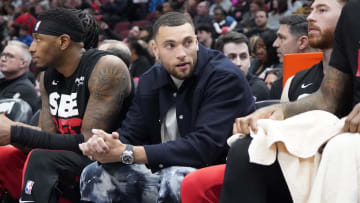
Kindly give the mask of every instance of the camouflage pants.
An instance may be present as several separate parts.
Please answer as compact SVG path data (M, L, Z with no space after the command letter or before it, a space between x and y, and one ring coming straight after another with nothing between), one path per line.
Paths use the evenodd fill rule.
M115 202L134 203L180 203L180 188L181 182L186 174L195 170L194 168L188 167L179 167L175 166L166 168L158 172L153 173L143 164L126 165L119 163L98 165L96 162L86 167L83 171L81 176L80 185L81 196L83 201L89 201L99 203Z

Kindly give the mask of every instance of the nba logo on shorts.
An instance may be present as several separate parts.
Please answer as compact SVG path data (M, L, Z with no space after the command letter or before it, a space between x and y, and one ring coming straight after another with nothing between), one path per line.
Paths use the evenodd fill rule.
M31 195L33 184L34 186L34 181L28 180L26 184L25 191L26 194Z

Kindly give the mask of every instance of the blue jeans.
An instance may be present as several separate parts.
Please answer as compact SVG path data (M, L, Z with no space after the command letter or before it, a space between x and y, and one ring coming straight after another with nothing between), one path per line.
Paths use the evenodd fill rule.
M163 169L153 174L145 165L141 164L125 165L120 163L106 164L101 165L94 163L86 167L83 171L81 176L80 185L81 199L84 201L89 201L99 203L113 202L140 203L180 203L180 185L185 175L195 170L195 168L174 166Z

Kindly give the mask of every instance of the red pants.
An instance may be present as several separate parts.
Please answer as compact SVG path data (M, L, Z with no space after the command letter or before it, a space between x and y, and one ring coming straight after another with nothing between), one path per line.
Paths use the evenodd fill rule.
M14 147L10 146L1 146L0 149L0 190L2 190L6 189L12 197L18 199L20 198L22 179L22 173L25 161L27 157L27 155L20 150Z
M219 203L220 195L224 178L225 171L226 165L222 164L223 165L218 165L204 168L197 170L187 175L182 182L181 187L181 199L182 203Z

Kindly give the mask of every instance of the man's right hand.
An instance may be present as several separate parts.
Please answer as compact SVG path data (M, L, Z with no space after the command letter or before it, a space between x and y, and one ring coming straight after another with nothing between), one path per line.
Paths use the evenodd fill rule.
M283 105L279 104L275 104L277 105L273 105L266 107L262 108L249 115L245 117L236 118L234 123L233 126L233 134L239 134L237 133L246 134L250 134L250 127L252 131L256 133L258 129L257 126L257 121L260 119L264 119L283 120L284 116Z

